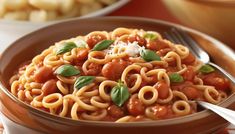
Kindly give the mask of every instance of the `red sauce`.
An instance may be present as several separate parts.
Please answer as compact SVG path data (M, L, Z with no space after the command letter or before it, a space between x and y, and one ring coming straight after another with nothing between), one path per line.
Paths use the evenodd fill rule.
M95 45L101 41L106 39L107 38L103 35L96 35L92 36L89 36L86 41L90 49L92 49Z
M213 86L218 90L222 90L224 91L229 89L230 82L229 81L229 80L216 73L209 73L211 74L204 75L202 78L205 85L209 85Z
M100 74L102 67L102 65L94 63L90 63L88 66L88 68L87 72L84 73L87 75L95 76Z
M115 60L116 61L112 61L105 64L102 69L102 75L107 78L113 80L115 80L120 79L120 78L122 74L122 73L126 67L127 66L127 62L122 60L119 61Z
M132 96L129 100L127 104L127 109L129 113L130 114L134 116L141 115L143 115L145 111L145 107L143 103L136 97L134 97Z
M36 82L42 83L47 81L48 80L53 78L54 77L52 68L44 66L42 67L37 70L36 71L34 75L34 78Z

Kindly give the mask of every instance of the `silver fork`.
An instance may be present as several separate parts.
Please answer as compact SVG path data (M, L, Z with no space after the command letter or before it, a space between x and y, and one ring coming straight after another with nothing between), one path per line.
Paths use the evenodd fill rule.
M193 38L183 30L179 28L172 28L170 31L166 32L165 33L166 38L175 43L181 44L187 47L193 54L195 56L205 64L208 64L212 66L221 72L234 84L235 84L235 78L232 76L222 68L219 66L211 62L210 59L209 55L205 52ZM214 112L216 113L234 125L235 125L235 111L225 108L212 104L202 101L197 101L197 103L205 108L209 109Z

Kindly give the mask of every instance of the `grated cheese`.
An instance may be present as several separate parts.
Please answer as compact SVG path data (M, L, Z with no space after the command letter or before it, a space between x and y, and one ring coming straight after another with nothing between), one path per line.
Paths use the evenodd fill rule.
M131 57L135 57L139 55L140 51L141 51L146 48L143 45L142 47L138 44L139 43L135 41L132 43L129 42L127 43L121 41L117 41L119 42L116 42L112 45L109 47L110 48L104 51L108 54L114 54L114 48L117 48L117 46L120 51L121 49L121 52L125 52L126 53Z

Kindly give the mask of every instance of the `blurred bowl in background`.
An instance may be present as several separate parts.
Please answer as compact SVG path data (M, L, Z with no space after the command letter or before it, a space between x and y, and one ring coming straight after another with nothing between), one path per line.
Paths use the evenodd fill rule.
M94 12L92 12L83 16L65 19L58 20L54 21L38 22L22 21L6 20L0 19L0 36L1 40L0 45L0 52L1 52L11 43L17 39L21 37L26 34L43 27L45 26L59 22L81 18L95 17L102 16L106 15L120 8L129 2L131 0L118 0L118 1L108 6Z
M208 34L220 40L228 45L234 49L235 49L235 37L234 39L235 31L235 1L233 0L162 0L163 2L171 12L177 18L184 24L193 28L199 30Z

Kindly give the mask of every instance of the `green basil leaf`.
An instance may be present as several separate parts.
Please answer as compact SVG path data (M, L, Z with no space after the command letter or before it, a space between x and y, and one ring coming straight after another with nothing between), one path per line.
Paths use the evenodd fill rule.
M111 98L114 103L115 104L120 107L126 102L130 95L130 94L127 87L123 84L118 84L118 85L112 88L111 93Z
M100 51L105 49L109 47L114 41L112 40L104 40L100 42L94 46L92 50L95 51Z
M153 33L146 33L144 36L144 38L151 40L151 41L157 39L157 35Z
M77 47L77 45L73 42L65 42L59 46L56 53L57 55L65 53L71 51L72 49Z
M77 89L79 89L93 82L95 78L94 76L81 76L77 78L74 84L74 87Z
M199 70L200 72L205 73L210 73L215 71L215 69L209 65L203 65Z
M57 68L55 72L55 73L60 75L63 76L67 77L76 75L80 74L80 71L73 66L68 64L67 65L63 65Z
M161 61L160 55L159 57L155 52L148 49L142 49L144 50L140 51L140 55L144 60L148 62L151 61L156 61L154 60L158 61Z
M184 81L183 77L177 73L173 73L169 75L170 81L172 82L179 83Z

